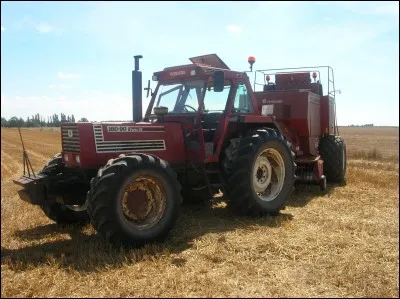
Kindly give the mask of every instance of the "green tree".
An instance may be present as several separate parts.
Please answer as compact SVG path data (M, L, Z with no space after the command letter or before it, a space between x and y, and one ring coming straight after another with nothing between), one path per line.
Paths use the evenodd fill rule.
M61 123L57 114L54 114L52 117L53 122L52 120L52 122L54 127L60 127L60 125Z
M9 127L17 127L18 125L19 120L18 117L14 116L10 118L8 122L9 123Z
M27 118L27 119L25 123L25 126L28 127L33 127L33 123L31 119L28 117Z
M1 118L1 127L8 127L8 122L6 118L2 117Z
M25 125L25 121L21 118L19 118L18 121L18 126L20 127L24 127Z

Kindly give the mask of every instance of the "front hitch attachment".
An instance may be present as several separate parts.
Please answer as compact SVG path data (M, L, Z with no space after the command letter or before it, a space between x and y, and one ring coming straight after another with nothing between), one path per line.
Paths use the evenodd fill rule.
M13 180L14 183L24 188L24 189L17 192L22 200L35 205L41 205L44 199L44 196L46 192L46 186L44 182L48 175L42 174L35 174L27 153L25 149L20 129L18 126L18 129L22 145L23 151L23 176L17 180Z

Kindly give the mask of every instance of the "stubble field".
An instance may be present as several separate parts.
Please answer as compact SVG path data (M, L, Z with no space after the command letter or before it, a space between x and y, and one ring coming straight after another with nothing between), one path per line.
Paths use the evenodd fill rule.
M22 154L18 131L14 129L1 129L1 297L243 297L399 297L399 195L398 172L399 128L352 128L342 127L340 132L347 142L348 160L347 186L328 186L328 194L320 194L318 186L298 186L284 209L278 217L247 218L235 216L227 209L221 197L217 197L209 207L184 206L176 226L165 243L147 246L141 249L121 250L110 247L97 235L89 224L82 227L73 226L59 227L46 217L39 207L30 205L20 200L15 192L19 189L11 181L22 174ZM22 133L34 170L38 171L48 159L61 150L59 130L22 129Z

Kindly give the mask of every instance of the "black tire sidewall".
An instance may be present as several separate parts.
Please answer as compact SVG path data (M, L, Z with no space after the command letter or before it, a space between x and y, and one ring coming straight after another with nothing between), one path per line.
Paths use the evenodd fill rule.
M346 174L347 168L347 159L346 146L343 138L339 136L329 135L321 138L320 145L320 153L324 162L324 175L326 175L328 181L337 183L344 182Z
M345 176L347 171L347 157L346 146L344 142L344 140L342 140L342 148L343 154L342 156L344 161L341 163L345 164L343 166L343 180Z
M290 195L292 191L294 176L294 170L293 163L290 151L284 143L278 140L268 140L262 144L256 152L252 161L250 170L249 171L249 185L253 186L253 170L255 162L262 151L269 148L273 149L279 152L283 160L285 167L285 173L284 182L281 190L277 197L271 201L267 202L259 198L252 186L251 188L252 195L256 203L264 210L274 211L278 211L284 204L286 200Z

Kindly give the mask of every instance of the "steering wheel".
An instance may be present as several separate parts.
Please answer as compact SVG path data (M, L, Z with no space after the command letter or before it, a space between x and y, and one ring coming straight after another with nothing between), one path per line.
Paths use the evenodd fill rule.
M198 110L189 105L186 104L182 107L184 108L186 112L190 112L185 108L187 107L191 108L194 112L198 112L196 111Z

